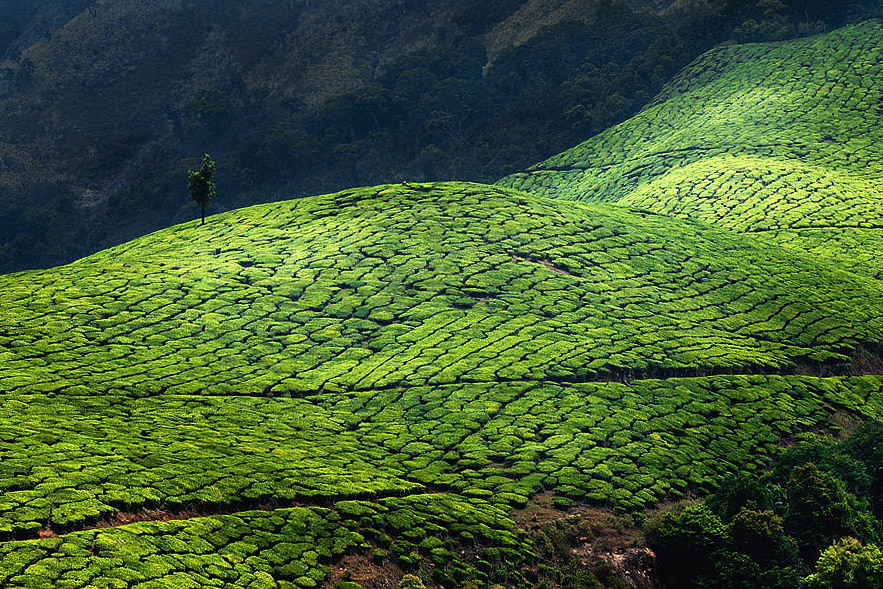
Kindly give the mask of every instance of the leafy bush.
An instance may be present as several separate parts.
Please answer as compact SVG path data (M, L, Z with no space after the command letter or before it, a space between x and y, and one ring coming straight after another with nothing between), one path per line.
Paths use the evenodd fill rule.
M822 552L816 564L816 572L805 579L808 589L868 589L883 586L883 552L874 544L864 545L854 538L846 537L834 543Z
M426 589L424 584L420 578L414 575L410 574L405 574L401 580L398 586L399 589Z

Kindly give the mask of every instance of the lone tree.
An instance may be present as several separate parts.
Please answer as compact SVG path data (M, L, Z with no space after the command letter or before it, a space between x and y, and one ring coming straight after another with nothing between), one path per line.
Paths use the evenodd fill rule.
M200 169L197 171L188 170L188 175L189 181L188 185L192 198L201 206L202 218L201 224L204 224L205 214L205 208L207 204L214 196L216 187L212 180L215 170L215 164L210 155L205 153Z

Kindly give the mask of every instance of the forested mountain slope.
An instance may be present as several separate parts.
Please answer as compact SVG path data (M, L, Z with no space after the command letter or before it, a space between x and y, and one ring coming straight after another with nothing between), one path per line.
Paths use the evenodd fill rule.
M780 44L751 44L717 49L704 55L667 86L652 107L624 123L500 183L557 198L604 201L696 220L770 240L794 249L836 259L839 266L880 278L883 273L883 90L883 22L871 21L823 36Z

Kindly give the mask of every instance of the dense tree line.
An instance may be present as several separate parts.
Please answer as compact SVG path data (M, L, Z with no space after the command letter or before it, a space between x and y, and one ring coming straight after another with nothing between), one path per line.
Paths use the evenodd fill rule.
M883 586L883 466L883 423L869 423L860 427L854 435L841 442L819 437L808 438L787 450L772 472L758 476L742 475L730 479L714 494L704 501L665 515L650 536L658 554L665 587L724 588L764 588L857 589Z
M868 13L855 4L832 7L810 2L761 0L755 4L725 0L698 3L664 14L635 11L623 0L607 1L593 23L569 21L550 26L529 41L505 52L486 68L486 53L479 36L466 32L451 38L444 47L417 53L390 65L371 85L339 97L304 116L303 123L278 129L270 141L264 136L253 139L265 149L243 151L256 156L245 165L263 179L274 178L277 186L289 185L293 192L310 193L309 185L328 189L400 179L428 180L457 179L492 181L562 150L629 117L646 105L670 78L696 56L716 44L732 39L743 41L782 39L831 28ZM472 27L481 32L495 21L476 11ZM290 152L309 156L301 170L291 170Z

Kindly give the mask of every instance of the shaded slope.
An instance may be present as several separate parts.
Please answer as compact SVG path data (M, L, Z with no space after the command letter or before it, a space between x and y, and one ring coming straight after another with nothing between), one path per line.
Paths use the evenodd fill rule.
M315 391L368 390L394 386L551 379L571 381L765 370L790 371L808 363L837 363L857 345L874 347L881 339L880 286L751 241L703 226L607 206L559 204L518 193L476 185L454 184L365 188L214 216L203 228L193 223L165 230L59 269L0 277L0 302L7 311L0 320L0 386L7 390L88 394L114 393L301 394Z
M629 206L700 220L739 231L757 233L792 248L835 258L841 266L880 277L883 270L883 218L880 195L883 190L883 84L883 23L871 21L815 38L778 44L744 45L717 49L704 55L669 84L652 107L632 119L523 173L503 179L500 184L558 198L613 201Z
M702 4L680 15L660 14L650 0L584 1L586 19L568 10L545 19L545 10L520 15L517 24L533 31L530 39L513 47L511 38L487 35L527 1L420 3L391 0L237 0L220 4L216 0L98 1L29 0L26 4L43 10L0 56L0 272L57 265L194 216L181 179L206 151L218 161L218 196L211 211L389 181L447 179L490 181L559 151L590 132L597 132L639 110L681 67L727 34L728 28L695 27L714 9ZM10 15L33 15L20 1L0 3L0 44ZM533 0L531 7L558 6L561 0Z

